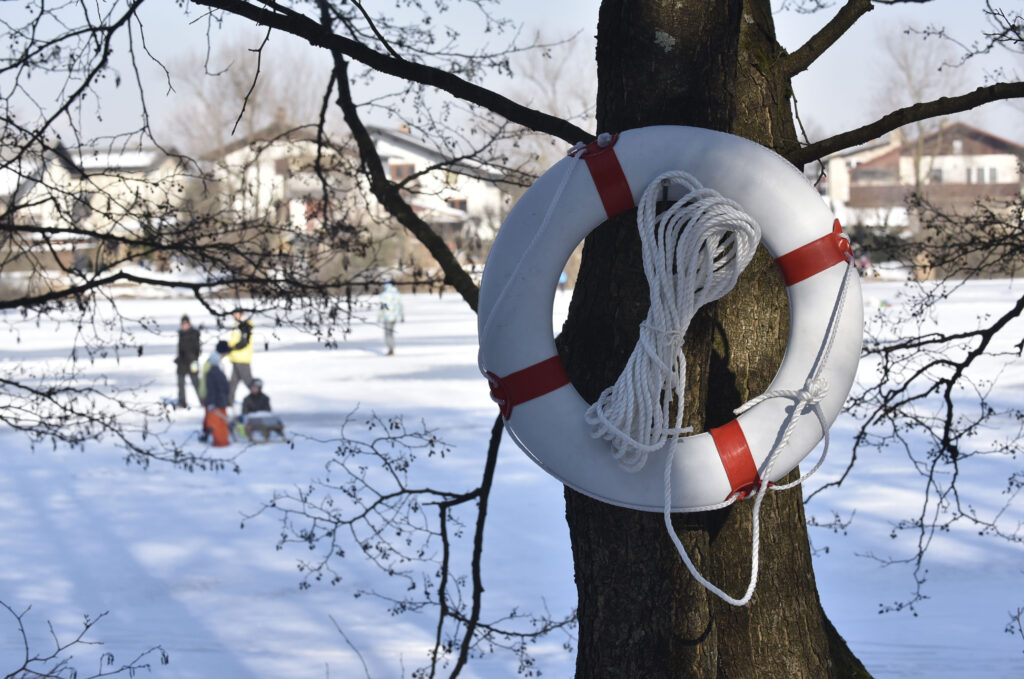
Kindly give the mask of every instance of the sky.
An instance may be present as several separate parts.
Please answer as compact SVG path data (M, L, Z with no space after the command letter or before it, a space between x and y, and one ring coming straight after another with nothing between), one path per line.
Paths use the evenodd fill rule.
M805 123L817 126L827 133L834 133L865 124L877 117L879 80L883 77L887 65L878 37L894 28L935 26L946 27L952 36L967 44L979 38L986 25L982 11L984 0L937 0L926 6L880 6L867 14L813 67L796 78L794 87ZM502 4L500 9L525 27L524 35L530 35L535 28L558 37L578 34L580 40L591 44L596 33L599 0L569 0L553 3L542 0L519 0ZM800 46L830 18L841 3L835 1L831 10L810 14L785 11L775 13L777 33L783 46L791 51ZM1024 113L1007 105L994 105L970 115L967 119L1024 143ZM1002 51L984 63L968 66L970 90L983 83L984 69L1002 65L1024 64L1024 59ZM593 65L585 60L580 65L584 77L596 78ZM592 47L578 50L581 57L592 55Z
M878 118L876 94L891 62L886 59L880 37L888 32L913 27L920 29L930 26L945 27L949 35L966 44L974 43L988 26L982 11L984 0L938 0L927 5L879 6L865 16L809 70L795 78L794 87L802 116L830 133L852 129ZM999 102L963 115L963 120L1020 143L1024 143L1024 109ZM1024 58L999 49L989 57L980 58L964 67L966 88L946 94L964 93L985 84L985 73L1000 67L1021 73L1024 69ZM788 12L777 15L777 31L782 45L792 52L825 22L824 15L801 15Z
M822 134L832 134L862 125L878 117L880 93L889 66L879 36L907 26L946 26L950 35L967 45L978 39L985 24L983 0L937 0L926 5L878 6L866 15L810 69L795 79L794 87L803 123ZM140 72L147 86L147 103L157 128L165 127L173 110L189 106L173 90L185 91L174 76L169 84L163 66L174 70L186 54L200 53L205 49L207 18L200 7L191 4L186 18L175 3L145 3L140 14L146 33L146 47L163 65L145 59ZM592 42L596 29L599 0L566 0L556 3L536 0L501 3L497 10L517 22L526 38L540 28L548 38L575 37L585 44L578 50L579 62L567 70L580 79L593 81ZM1024 144L1024 108L1001 103L988 106L964 115L963 120ZM777 33L783 46L792 51L798 47L835 13L838 1L827 10L807 15L787 10L775 13ZM129 95L131 88L124 83L135 76L125 62L116 60L127 52L123 49L114 57L123 84L116 89L109 81L103 99L104 130L124 126L123 119L138 112ZM312 76L311 82L326 82L327 59L300 40L281 34L272 35L268 54L292 53L308 66L307 72L295 76ZM985 83L985 73L1000 66L1014 71L1024 58L1001 49L987 58L974 60L962 69L965 92ZM491 45L503 44L504 37L485 36L480 30L476 9L460 7L439 18L461 29L467 37L493 41ZM234 20L214 30L215 41L243 32L253 36L254 47L262 34ZM511 94L522 93L521 83L503 77L490 79L486 84ZM376 92L356 85L356 97L368 98Z

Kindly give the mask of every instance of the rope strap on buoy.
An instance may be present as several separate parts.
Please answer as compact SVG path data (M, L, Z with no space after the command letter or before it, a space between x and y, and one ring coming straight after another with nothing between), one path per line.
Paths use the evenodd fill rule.
M774 260L781 272L786 285L790 286L809 278L834 265L844 261L852 261L853 255L849 237L843 233L839 219L834 219L832 233L810 242Z
M503 416L506 420L511 417L514 406L524 403L570 383L569 378L560 359L557 355L500 378L490 370L484 372L491 386L491 399L498 404Z

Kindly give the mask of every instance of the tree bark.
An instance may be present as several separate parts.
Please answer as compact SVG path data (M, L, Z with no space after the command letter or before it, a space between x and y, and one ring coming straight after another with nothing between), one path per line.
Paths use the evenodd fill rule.
M567 489L566 503L579 597L578 677L810 678L868 676L824 616L818 599L799 489L769 495L763 504L760 578L752 603L736 609L710 595L688 574L665 533L661 514L616 508ZM794 147L796 136L790 109L790 81L778 64L785 55L775 40L769 0L604 0L598 26L598 131L614 132L651 124L684 124L731 132L783 152ZM784 287L768 254L761 248L731 294L697 314L686 337L687 377L685 420L699 432L730 420L733 408L765 390L777 370L785 345L789 317ZM559 344L564 363L578 391L591 402L617 378L633 348L649 303L633 212L609 221L587 237L577 285ZM743 592L750 574L750 502L712 513L677 515L674 525L698 569L736 597Z

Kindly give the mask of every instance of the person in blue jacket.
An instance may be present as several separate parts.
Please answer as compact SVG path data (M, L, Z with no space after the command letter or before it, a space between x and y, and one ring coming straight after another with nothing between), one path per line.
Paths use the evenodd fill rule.
M205 417L203 427L204 435L208 432L213 436L213 445L217 447L229 445L229 434L227 410L229 403L228 380L221 366L222 360L231 350L226 341L222 340L217 343L215 351L208 358L204 380L204 393Z

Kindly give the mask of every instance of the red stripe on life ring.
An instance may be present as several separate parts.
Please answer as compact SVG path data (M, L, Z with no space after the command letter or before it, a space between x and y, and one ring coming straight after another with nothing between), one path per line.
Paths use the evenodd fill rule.
M742 498L755 491L760 485L759 475L746 439L738 420L734 419L721 427L713 428L709 431L715 444L732 489L730 496L738 492Z
M619 136L614 134L611 141L607 146L602 146L596 141L590 143L583 149L582 156L586 163L603 204L608 218L615 216L635 206L631 189L613 148Z
M775 262L781 271L786 285L790 286L809 278L841 262L852 259L852 251L848 239L842 235L842 230L839 220L835 219L833 226L833 232L796 249L775 259Z
M513 407L544 395L570 383L569 378L559 357L556 355L550 358L503 377L499 377L490 371L486 373L490 383L492 397L498 402L502 415L506 420L510 418Z

